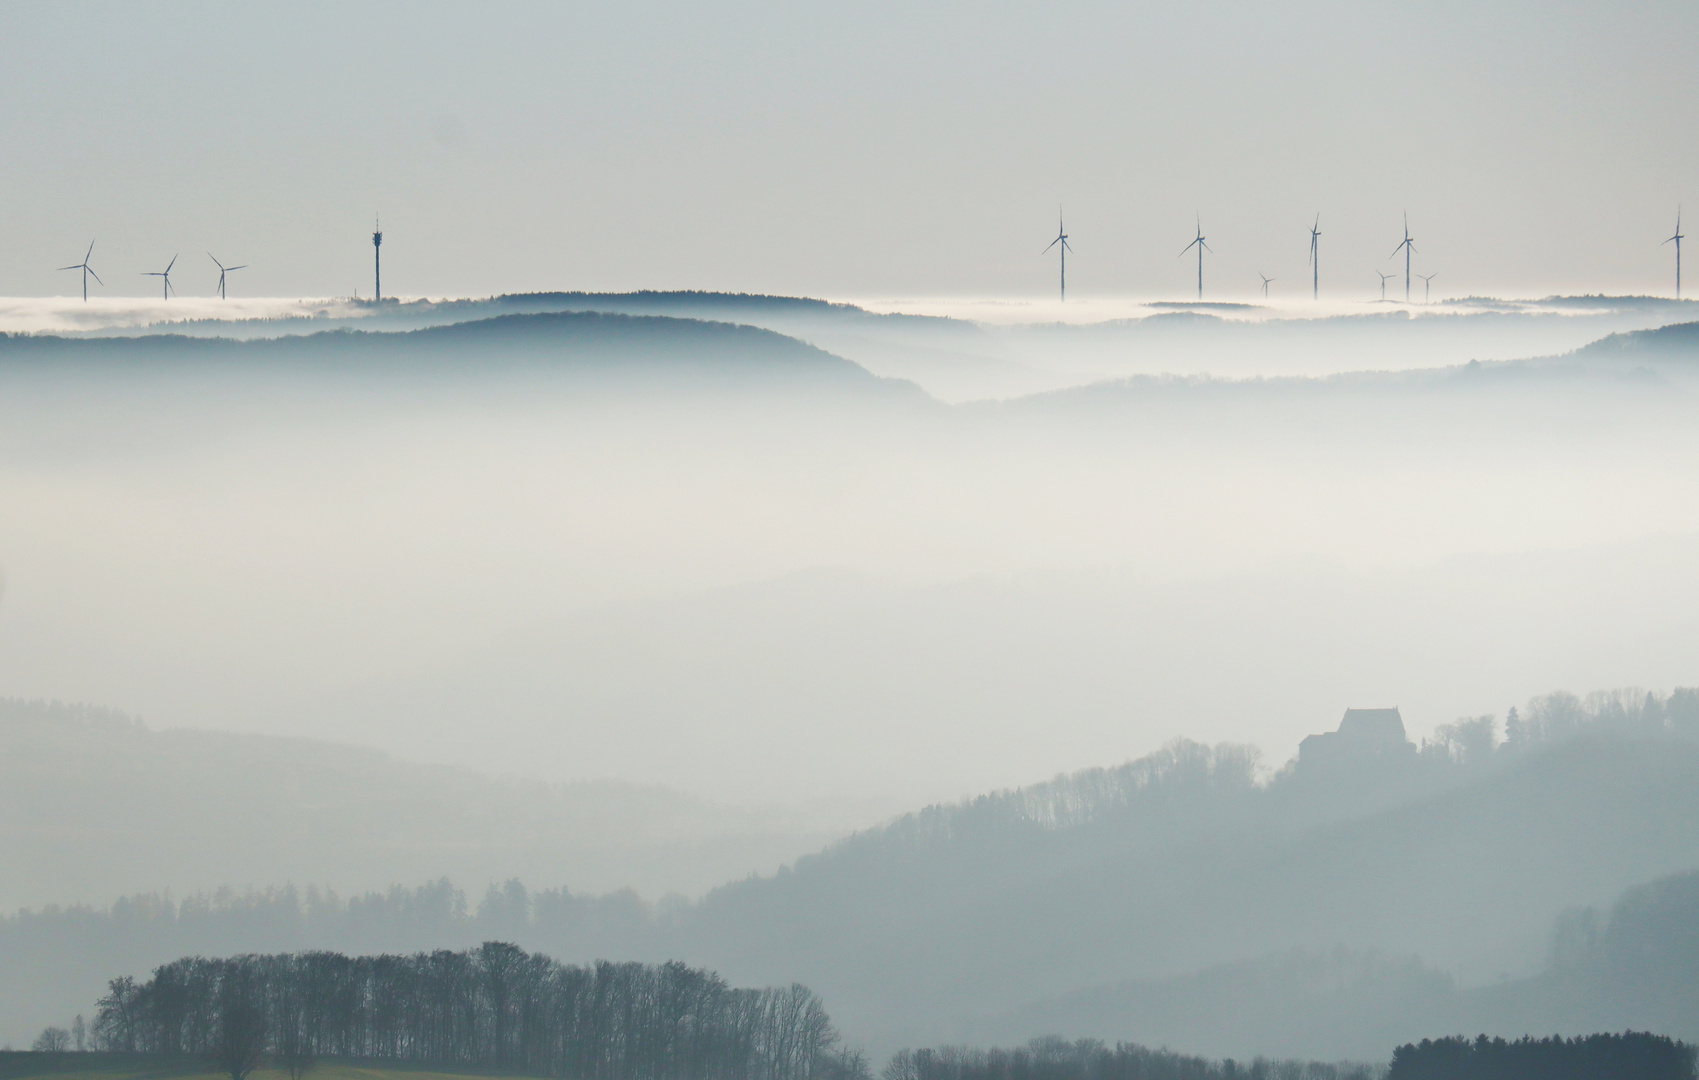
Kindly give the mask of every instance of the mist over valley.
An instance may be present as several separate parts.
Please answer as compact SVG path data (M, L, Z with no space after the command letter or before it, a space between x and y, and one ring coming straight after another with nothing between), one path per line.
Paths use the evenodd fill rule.
M0 1080L1699 1080L1699 317L1691 261L1699 4L1486 4L788 5L752 0L627 5L15 2L0 13L0 528Z

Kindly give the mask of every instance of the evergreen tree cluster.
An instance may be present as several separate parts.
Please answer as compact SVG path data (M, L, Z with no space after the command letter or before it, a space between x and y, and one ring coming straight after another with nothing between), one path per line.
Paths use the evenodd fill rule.
M1627 1032L1622 1034L1597 1034L1566 1039L1556 1036L1541 1038L1524 1037L1514 1041L1480 1035L1472 1041L1459 1035L1397 1047L1386 1080L1694 1080L1694 1048L1667 1037L1648 1033Z

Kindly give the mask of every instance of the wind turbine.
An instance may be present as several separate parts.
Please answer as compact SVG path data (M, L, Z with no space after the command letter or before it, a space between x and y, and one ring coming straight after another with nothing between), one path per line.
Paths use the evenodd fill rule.
M1313 269L1312 290L1313 288L1312 299L1319 299L1319 264L1318 249L1319 229L1319 211L1310 231L1309 261Z
M1262 278L1262 289L1265 299L1269 296L1269 285L1275 278L1260 274L1260 271L1258 277Z
M1065 303L1065 265L1066 255L1070 248L1061 213L1059 207L1059 220L1058 235L1040 255L1047 254L1049 250L1060 245L1060 300Z
M218 286L221 300L225 298L225 277L227 273L246 268L247 264L236 266L226 267L215 258L211 256L209 251L209 258L217 264L221 270Z
M94 276L97 283L104 284L95 272L89 267L88 262L94 243L92 239L88 249L85 254L85 258L81 263L70 266L59 268L59 270L67 270L78 269L83 272L82 282L83 286L83 299L87 302L87 280L90 275Z
M1198 297L1201 302L1203 292L1203 254L1205 250L1214 251L1207 248L1204 236L1201 232L1201 216L1198 220L1196 239L1181 252L1179 257L1183 257L1195 246L1198 250Z
M1431 286L1431 279L1437 275L1437 273L1425 275L1418 275L1424 282L1424 305L1428 304Z
M1389 274L1377 270L1376 273L1380 275L1381 281L1381 302L1385 302L1386 281L1390 278L1396 277L1396 274Z
M1671 238L1675 240L1675 299L1682 299L1682 207L1675 207L1675 236L1662 242L1669 243Z
M1406 257L1406 305L1410 300L1411 271L1410 262L1410 257L1413 250L1413 241L1408 232L1407 211L1404 216L1404 239L1389 257L1396 257L1399 251L1404 250Z
M172 291L172 287L169 281L169 275L177 257L174 253L173 258L168 265L165 271L161 272L144 272L142 276L161 276L163 280L163 287L164 299L168 300Z
M381 229L381 220L374 217L374 230L372 234L372 241L374 245L374 298L381 303L381 247L383 236Z

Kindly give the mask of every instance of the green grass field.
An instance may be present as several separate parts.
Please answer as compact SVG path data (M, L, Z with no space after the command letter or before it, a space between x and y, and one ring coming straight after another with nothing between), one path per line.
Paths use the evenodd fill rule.
M118 1053L48 1053L0 1052L0 1080L219 1080L223 1076L200 1058ZM379 1063L331 1059L321 1062L308 1074L306 1080L462 1080L467 1077L524 1077L529 1074L493 1069L400 1062ZM251 1074L250 1080L287 1080L286 1072L264 1067Z

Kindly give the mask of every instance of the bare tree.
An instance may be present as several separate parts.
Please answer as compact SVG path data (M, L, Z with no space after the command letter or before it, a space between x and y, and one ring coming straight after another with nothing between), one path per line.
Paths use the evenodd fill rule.
M288 1075L291 1080L300 1080L317 1064L310 1045L298 1024L285 1020L279 1032L277 1042L276 1062Z
M141 990L130 976L111 979L108 984L109 993L97 1003L99 1008L94 1026L95 1042L103 1050L130 1052L137 1049L138 1037L138 997Z
M212 1048L213 1063L233 1080L244 1080L262 1063L266 1040L265 1014L239 974L224 990L216 1038Z
M71 1042L71 1033L63 1027L49 1026L43 1030L33 1043L32 1050L36 1052L64 1052L69 1049Z

